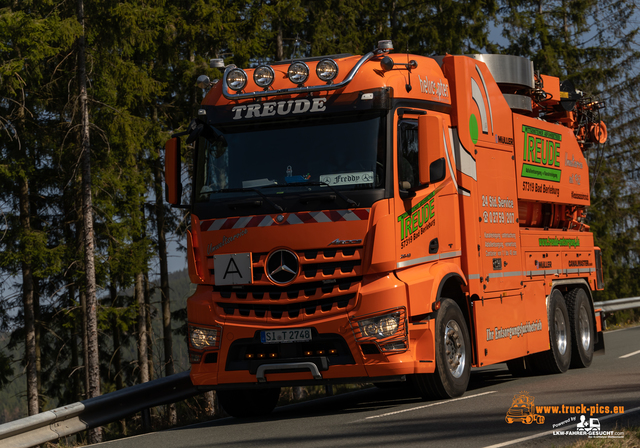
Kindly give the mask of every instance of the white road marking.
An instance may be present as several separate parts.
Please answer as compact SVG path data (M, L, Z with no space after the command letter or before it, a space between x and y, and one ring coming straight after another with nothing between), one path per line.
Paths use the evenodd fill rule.
M412 408L396 411L378 415L366 417L364 420L386 417L389 416L418 410L434 406L450 403L457 401L478 397L497 392L498 391L489 391L483 393L467 396L429 404Z
M491 445L484 448L499 448L507 446L512 445L553 434L555 431L559 431L559 429L555 429L530 436L512 440L498 444ZM640 407L636 407L625 411L623 414L616 414L608 415L604 417L598 417L600 421L610 419L615 417L640 411ZM577 428L577 423L568 426L567 428Z
M640 354L640 350L633 352L619 357L619 359L630 357L635 355Z

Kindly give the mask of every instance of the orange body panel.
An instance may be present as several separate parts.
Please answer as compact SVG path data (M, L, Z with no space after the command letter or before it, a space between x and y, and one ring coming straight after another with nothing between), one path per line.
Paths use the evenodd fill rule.
M246 92L258 92L262 98L233 98L233 91L223 95L221 81L205 96L202 113L214 113L232 125L252 129L253 120L270 120L283 126L295 115L331 114L331 109L352 101L354 110L379 93L387 95L386 120L387 182L384 195L367 206L344 205L339 198L332 205L277 211L278 203L265 213L238 212L232 206L224 216L192 213L192 225L187 237L190 279L199 286L187 304L188 325L217 331L216 347L198 349L190 342L191 378L196 387L251 386L261 381L280 385L312 383L317 379L311 370L268 370L263 379L255 372L261 358L272 363L311 360L319 366L323 381L347 381L435 372L435 302L445 298L455 299L466 317L471 339L474 367L497 363L550 349L546 297L561 284L564 291L585 283L595 290L596 270L593 236L581 220L589 200L588 167L572 128L513 112L485 63L465 56L446 56L439 62L432 58L399 54L391 55L397 66L391 71L381 68L382 53L364 62L351 82L340 88L304 93L294 90L286 75L286 65L274 65L273 94L256 86L248 69ZM427 136L444 142L444 157L429 165L435 181L419 185L404 180L400 155L410 144L411 133L423 114L438 116L443 128ZM314 338L296 345L266 343L267 331L309 329ZM398 327L392 335L376 339L366 336L364 323L382 316L393 316ZM280 283L273 278L275 254L293 257L299 265L291 281ZM345 80L361 57L336 58L340 70L335 85ZM560 96L557 78L543 77L555 102ZM318 60L307 61L311 74L308 86L319 84L313 77ZM243 277L235 260L246 260L249 274ZM243 280L226 283L227 276L238 274ZM413 59L417 66L399 68ZM417 147L423 152L425 145L423 136Z

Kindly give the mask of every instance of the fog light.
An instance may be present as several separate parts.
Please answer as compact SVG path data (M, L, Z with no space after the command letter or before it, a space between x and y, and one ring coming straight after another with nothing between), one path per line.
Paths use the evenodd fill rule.
M202 358L202 354L198 353L189 352L189 362L192 364L199 364Z
M261 66L256 68L253 74L253 78L256 85L262 88L268 88L273 82L275 78L275 74L273 69L269 66Z
M292 82L299 85L304 84L308 78L309 74L309 69L307 65L303 62L293 62L289 67L287 73L289 79Z
M217 348L219 344L220 338L221 328L205 328L189 326L190 332L190 338L191 344L194 348L198 349L211 348L209 347Z
M235 91L239 91L243 89L246 85L247 81L247 76L243 69L236 68L231 70L230 70L226 77L226 80L228 87Z
M335 79L338 73L338 66L334 60L330 59L324 59L320 61L316 67L316 73L319 79L328 83Z
M380 346L383 352L394 351L406 350L406 346L405 342L394 342Z

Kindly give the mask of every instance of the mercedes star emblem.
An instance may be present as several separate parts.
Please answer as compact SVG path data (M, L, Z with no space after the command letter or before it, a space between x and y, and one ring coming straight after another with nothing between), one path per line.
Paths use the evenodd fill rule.
M280 249L273 252L268 258L265 268L267 276L275 283L282 285L289 283L295 280L298 274L299 266L298 256L292 251L284 249Z

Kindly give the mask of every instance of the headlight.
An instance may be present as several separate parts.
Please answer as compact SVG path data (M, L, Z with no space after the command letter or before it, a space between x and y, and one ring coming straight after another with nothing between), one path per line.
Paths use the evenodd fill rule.
M247 81L247 76L243 69L236 68L231 70L230 70L226 77L226 80L228 87L235 91L239 91L243 89L246 85Z
M200 350L208 348L217 348L219 345L221 332L221 328L205 328L189 326L190 340L193 347Z
M273 69L269 66L261 66L256 68L253 74L253 78L256 85L262 88L266 88L270 86L273 82L275 78L275 74Z
M400 313L394 313L381 316L369 319L358 321L358 326L363 337L375 337L379 339L390 337L396 333L400 324Z
M309 74L309 69L307 65L303 62L293 62L289 67L287 73L289 79L292 82L299 85L304 84L308 78Z
M316 73L319 79L326 82L329 82L336 78L338 71L338 66L334 60L330 59L322 59L316 67Z

